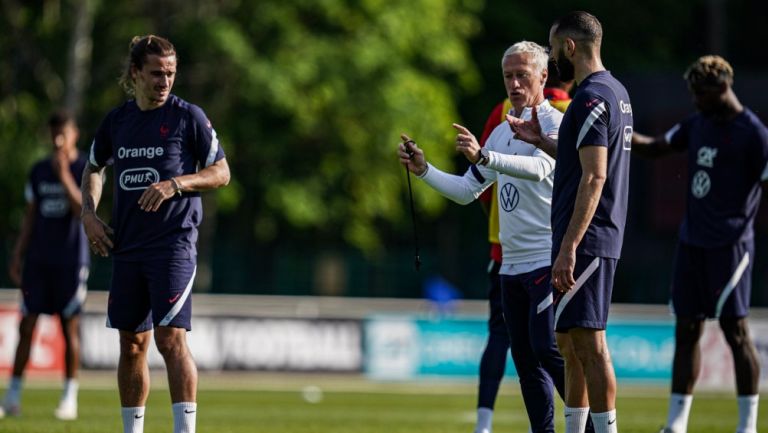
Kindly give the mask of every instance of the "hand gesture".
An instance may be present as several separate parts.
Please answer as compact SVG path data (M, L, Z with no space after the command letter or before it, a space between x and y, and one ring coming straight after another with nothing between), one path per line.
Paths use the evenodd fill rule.
M556 259L552 267L552 284L555 289L561 292L567 292L573 289L575 285L575 280L573 276L575 265L576 257L573 251L560 250Z
M63 180L63 177L67 176L71 176L70 166L70 162L69 157L67 153L63 148L60 147L55 149L51 160L52 164L53 170L59 180Z
M407 167L411 172L418 176L423 175L427 169L427 165L424 153L409 136L405 134L401 134L401 138L402 142L398 144L398 154L401 163Z
M532 107L531 116L531 120L527 121L515 117L508 114L506 116L507 121L514 134L514 138L530 143L537 147L541 141L542 131L539 121L536 107Z
M166 180L149 185L142 194L138 201L138 203L141 209L148 212L156 212L164 201L172 197L176 192L175 183L171 180Z
M109 254L109 250L113 248L113 244L110 237L114 231L93 212L83 213L81 219L87 239L89 240L90 247L93 252L103 257L107 257Z
M458 131L456 139L456 150L462 153L467 158L470 163L475 164L480 160L480 146L476 138L468 129L461 125L455 123L451 125Z

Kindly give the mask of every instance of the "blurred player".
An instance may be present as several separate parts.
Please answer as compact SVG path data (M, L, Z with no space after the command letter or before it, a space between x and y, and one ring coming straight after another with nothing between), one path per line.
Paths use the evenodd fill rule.
M196 270L197 227L202 217L200 191L221 187L229 182L229 169L215 132L202 109L171 94L177 68L176 48L167 40L153 35L134 38L130 45L126 71L121 81L129 94L135 97L112 110L103 121L91 146L90 159L83 176L83 224L93 252L105 257L113 251L113 272L108 305L108 326L120 330L120 357L118 367L118 384L125 433L143 432L145 404L149 390L149 372L146 357L154 326L156 346L164 359L167 371L174 419L174 433L195 433L197 370L186 343L186 332L191 329L191 290ZM112 228L96 215L107 165L113 165L115 182Z
M26 189L27 206L20 235L14 248L9 270L12 282L21 287L23 296L21 308L22 318L19 327L19 339L10 383L0 413L15 416L21 413L21 394L23 374L29 358L33 333L39 314L58 314L64 335L65 345L64 361L65 369L64 391L54 415L59 419L70 420L77 418L77 407L79 351L79 317L86 294L89 260L87 241L80 222L81 196L78 186L86 163L85 157L79 153L76 145L79 134L74 118L63 110L51 115L48 124L52 142L52 154L34 165L30 173Z
M529 144L514 139L508 124L502 123L495 128L482 149L472 134L462 126L454 124L457 131L456 148L474 163L463 176L449 175L428 164L422 151L406 135L399 147L400 160L408 169L444 195L461 204L467 204L479 196L485 189L498 180L499 234L503 252L501 274L503 314L510 340L512 352L532 430L536 432L554 432L554 414L553 383L562 392L563 376L563 360L555 347L553 323L552 289L547 280L550 274L551 232L549 221L554 160L542 151ZM547 72L547 54L543 47L531 42L519 42L510 47L501 58L505 86L516 115L529 119L532 107L538 107L545 132L556 137L562 114L550 106L542 94Z
M681 226L672 285L672 300L676 318L676 342L668 420L663 433L685 433L692 400L692 393L700 368L701 353L699 343L705 319L717 319L733 354L737 389L739 420L736 433L756 433L759 373L758 355L749 334L747 320L751 289L751 276L754 259L754 221L759 205L761 189L768 186L768 130L752 111L742 106L732 89L733 69L727 61L718 56L704 56L695 61L683 75L699 112L676 125L664 135L654 138L634 133L633 148L641 155L658 156L674 152L688 151L688 189L686 212Z
M490 285L488 295L489 301L488 338L480 363L477 409L477 419L475 433L485 433L491 431L493 411L500 384L505 371L509 339L502 312L501 285L499 271L502 261L502 250L499 238L499 216L497 198L497 183L493 183L492 187L484 191L478 199L489 218L488 233L491 260L488 266ZM552 106L563 113L571 100L568 93L574 81L561 82L557 76L557 71L549 61L547 79L543 93ZM505 99L495 106L486 121L479 144L483 148L493 130L500 124L506 122L506 115L513 108L509 98Z
M560 293L556 302L555 324L559 349L565 359L566 391L566 433L582 432L591 406L595 432L617 432L615 404L616 385L614 372L606 342L605 330L611 298L615 268L620 255L626 218L632 126L632 109L626 90L603 66L600 55L602 28L597 18L585 12L570 12L555 22L550 31L551 56L556 61L561 80L567 81L574 78L579 87L564 116L557 139L542 131L534 112L531 122L508 117L517 137L532 143L557 159L552 203L553 247L552 284Z

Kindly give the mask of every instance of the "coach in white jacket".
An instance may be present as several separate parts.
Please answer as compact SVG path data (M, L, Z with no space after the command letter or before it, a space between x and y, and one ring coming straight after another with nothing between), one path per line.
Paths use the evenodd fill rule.
M502 285L502 302L505 321L510 337L512 356L520 381L522 393L533 432L554 432L554 410L553 385L564 396L564 363L555 344L553 324L553 293L550 281L551 251L551 228L550 217L555 160L531 144L515 139L509 125L505 121L495 128L482 149L467 128L454 124L457 131L456 146L473 164L463 176L448 174L427 163L423 151L405 134L399 148L400 161L412 172L442 194L460 204L470 203L494 182L498 182L498 198L500 229L499 236L503 252L503 260L500 272ZM544 48L532 42L523 41L515 44L506 50L502 59L505 86L513 108L511 115L528 120L534 106L544 134L556 139L563 114L549 105L543 93L547 75L548 56Z

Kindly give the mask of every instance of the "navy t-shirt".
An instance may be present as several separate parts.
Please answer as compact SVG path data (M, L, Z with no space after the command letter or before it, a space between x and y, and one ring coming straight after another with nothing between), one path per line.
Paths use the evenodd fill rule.
M698 113L676 125L666 133L667 142L676 150L688 150L688 190L685 216L681 225L680 236L682 241L692 245L708 248L721 246L752 239L754 234L754 220L759 207L761 192L761 182L768 179L768 129L753 112L746 108L730 121L718 121Z
M79 216L73 213L66 191L53 169L51 157L38 161L31 169L25 191L27 203L34 203L36 210L31 228L30 237L25 260L46 264L73 265L87 265L90 260L87 240ZM83 171L87 162L83 154L71 162L69 168L77 185L81 182Z
M157 212L145 212L139 207L138 200L149 185L181 175L194 173L225 157L214 129L201 108L172 95L163 106L153 110L141 111L133 99L110 111L99 127L91 147L90 164L99 167L113 164L115 184L114 202L111 225L114 230L114 258L122 260L187 259L196 257L197 228L202 218L202 205L199 193L187 192L164 201Z
M632 108L625 87L607 71L599 71L592 74L580 83L572 101L564 115L559 131L559 135L552 204L553 260L557 255L573 213L578 187L583 172L579 158L579 149L584 146L603 146L608 148L607 177L595 213L583 238L577 248L577 254L619 259L621 253L627 210L629 175L629 166L633 125Z

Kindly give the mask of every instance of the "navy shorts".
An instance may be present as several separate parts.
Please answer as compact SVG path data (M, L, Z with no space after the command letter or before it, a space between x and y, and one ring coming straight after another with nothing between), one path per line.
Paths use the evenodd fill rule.
M573 289L565 294L555 290L555 332L566 332L573 328L580 328L605 330L607 321L612 293L614 277L617 261L616 259L577 254L574 275L576 283Z
M108 304L107 327L134 332L141 332L149 330L156 326L176 327L191 330L191 291L196 271L196 261L187 260L113 261L113 272Z
M35 314L58 314L64 319L80 313L87 294L87 282L89 271L89 266L77 263L65 265L40 263L33 261L28 261L24 264L22 279L22 289L23 297L21 309L22 315Z
M702 248L679 242L676 254L672 288L672 305L676 316L697 319L728 317L736 318L747 317L751 292L751 277L754 252L754 245L751 240L717 248Z

